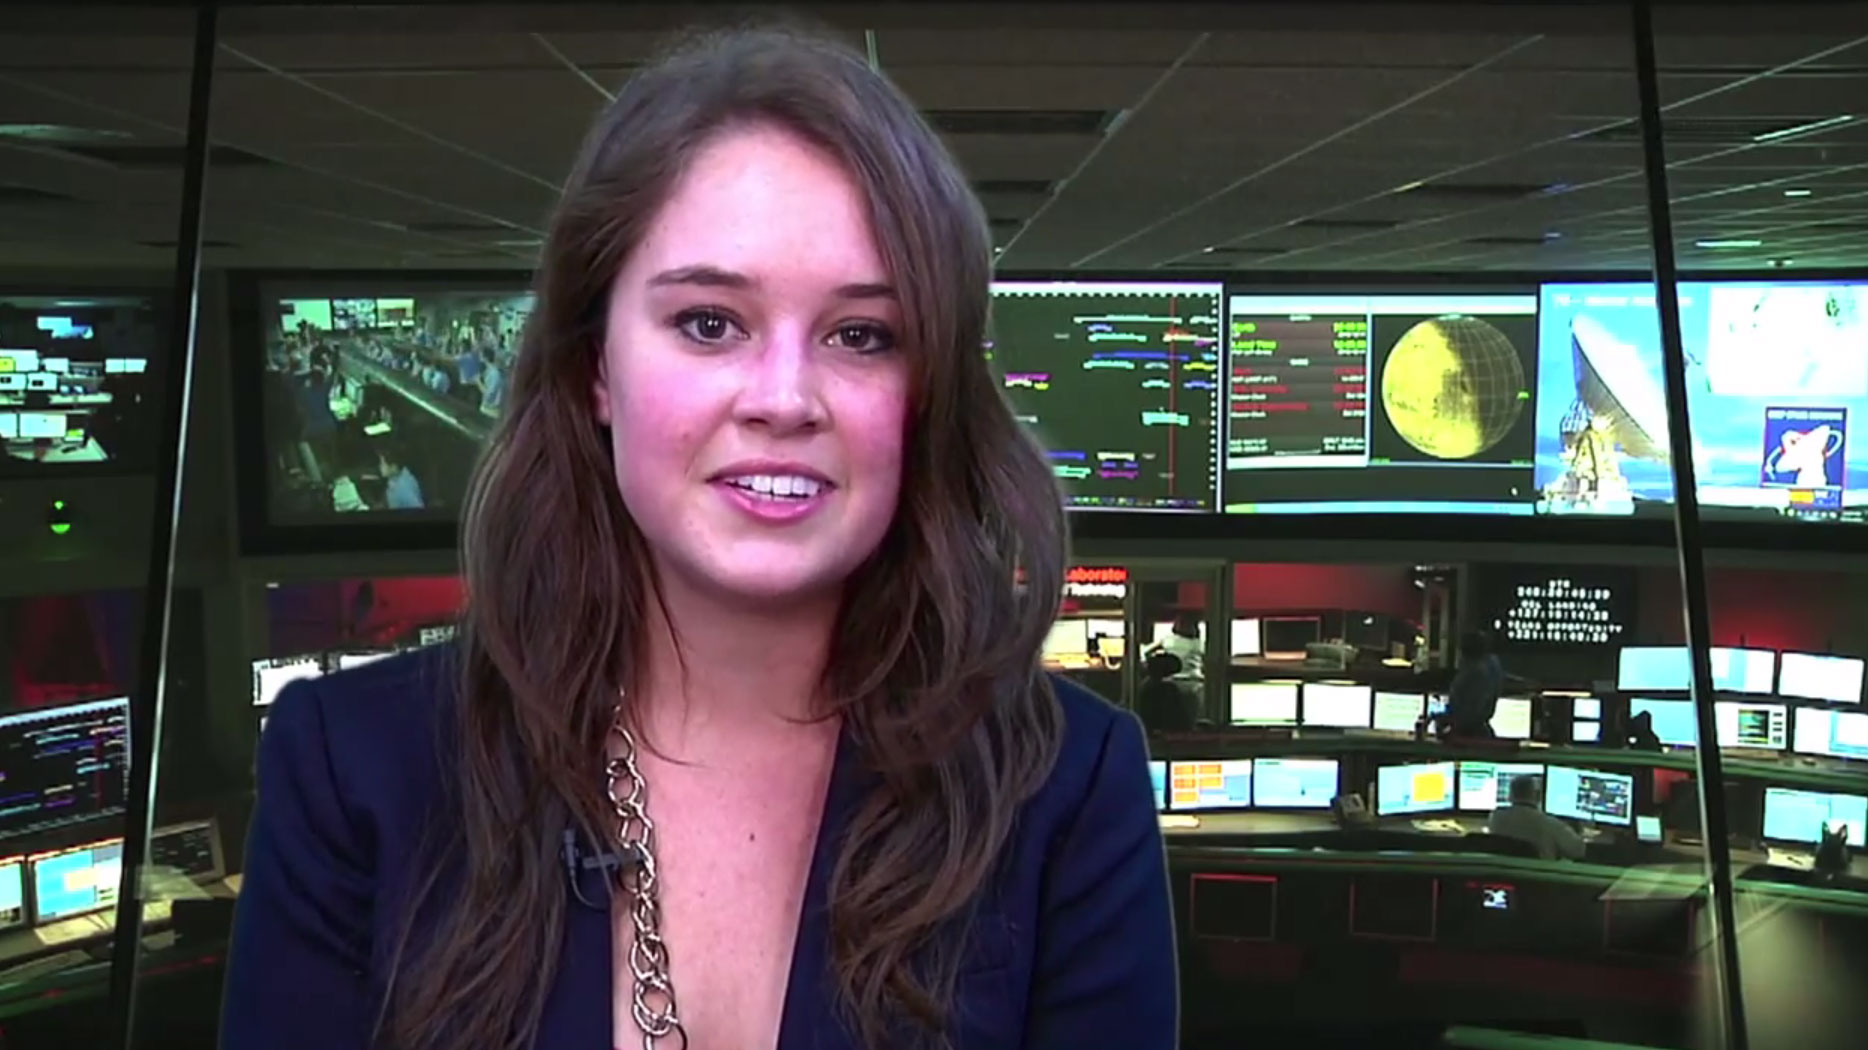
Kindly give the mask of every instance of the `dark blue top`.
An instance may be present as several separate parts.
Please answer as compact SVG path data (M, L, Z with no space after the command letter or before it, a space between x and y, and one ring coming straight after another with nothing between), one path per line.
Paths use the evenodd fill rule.
M440 739L454 691L445 646L286 686L271 711L260 748L258 795L232 938L222 1026L222 1050L365 1050L382 998L387 965L404 917L401 891L419 863L422 830L430 820L444 820L448 784ZM1143 736L1137 720L1061 677L1054 681L1065 717L1061 751L1053 773L1016 820L999 874L982 896L956 987L954 1050L1169 1050L1176 1045L1177 981L1170 895ZM778 1050L862 1050L837 1017L828 964L828 882L838 843L870 779L846 733L838 752L804 899L780 1030ZM612 1050L612 958L609 910L572 903L537 1045L542 1050Z
M1448 718L1456 731L1466 735L1487 735L1506 678L1502 663L1495 654L1487 654L1477 659L1463 661L1448 688Z

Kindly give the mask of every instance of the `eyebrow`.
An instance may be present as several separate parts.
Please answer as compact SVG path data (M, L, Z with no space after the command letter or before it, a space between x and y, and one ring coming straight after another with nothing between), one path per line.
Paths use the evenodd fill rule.
M756 287L758 282L748 275L708 265L696 265L667 270L653 276L647 283L652 287L683 285L740 290L748 290ZM832 291L835 297L846 300L893 299L898 297L893 286L885 282L856 282L839 286Z

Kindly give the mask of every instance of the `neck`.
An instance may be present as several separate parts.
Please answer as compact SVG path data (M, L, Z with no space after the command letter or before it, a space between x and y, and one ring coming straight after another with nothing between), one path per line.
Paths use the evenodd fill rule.
M685 750L730 741L749 743L811 729L798 724L823 714L820 687L840 601L836 593L781 607L762 606L685 587L663 574L662 603L648 603L648 663L638 688L640 725L657 746L677 756Z

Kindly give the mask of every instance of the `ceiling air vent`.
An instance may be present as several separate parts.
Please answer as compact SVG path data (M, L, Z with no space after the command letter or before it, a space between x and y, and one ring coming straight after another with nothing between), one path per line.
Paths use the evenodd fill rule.
M1246 257L1267 257L1285 254L1293 249L1287 247L1265 246L1217 246L1201 253L1203 257L1241 258Z
M1539 235L1490 235L1466 239L1465 243L1484 246L1529 247L1542 246L1551 242L1552 238Z
M478 220L425 220L401 224L407 232L440 235L475 234L509 234L515 232L514 227L503 224Z
M1739 146L1752 144L1781 130L1781 125L1774 123L1761 123L1757 117L1675 117L1662 119L1663 142L1669 145ZM1638 145L1642 140L1640 122L1628 120L1576 137L1575 142L1618 145Z
M76 198L64 194L26 186L10 185L0 185L0 205L15 204L34 204L75 202Z
M1389 219L1348 219L1315 218L1296 221L1290 225L1300 228L1339 231L1369 231L1390 229L1400 225L1399 220Z
M154 248L171 250L177 247L177 242L171 238L167 240L147 240L136 242L141 245ZM213 239L202 239L201 248L232 248L238 246L231 242Z
M1105 110L951 109L926 111L925 116L938 131L954 135L997 135L1020 136L1055 135L1096 135L1107 129L1117 111Z
M179 169L184 166L186 151L183 145L144 145L72 144L59 146L57 151L123 168L142 170ZM230 146L214 145L209 150L210 165L217 167L244 167L271 166L274 162L256 154Z
M1455 200L1494 201L1514 200L1545 193L1551 187L1542 183L1501 183L1426 183L1407 192L1407 196Z
M973 189L977 194L984 195L1047 196L1053 191L1055 184L1052 180L1032 179L989 179L973 182Z

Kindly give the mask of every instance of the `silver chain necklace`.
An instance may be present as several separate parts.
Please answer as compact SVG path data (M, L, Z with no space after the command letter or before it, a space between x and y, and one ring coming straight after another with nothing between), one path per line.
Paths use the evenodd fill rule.
M633 854L634 863L625 868L620 883L628 895L633 934L628 960L633 979L632 1016L642 1036L643 1050L658 1050L668 1038L669 1046L685 1050L689 1040L678 1015L671 980L667 945L662 935L654 838L655 826L646 809L647 784L638 766L636 741L624 723L620 708L610 731L620 744L620 754L607 761L607 793L618 819L618 838L626 855Z

